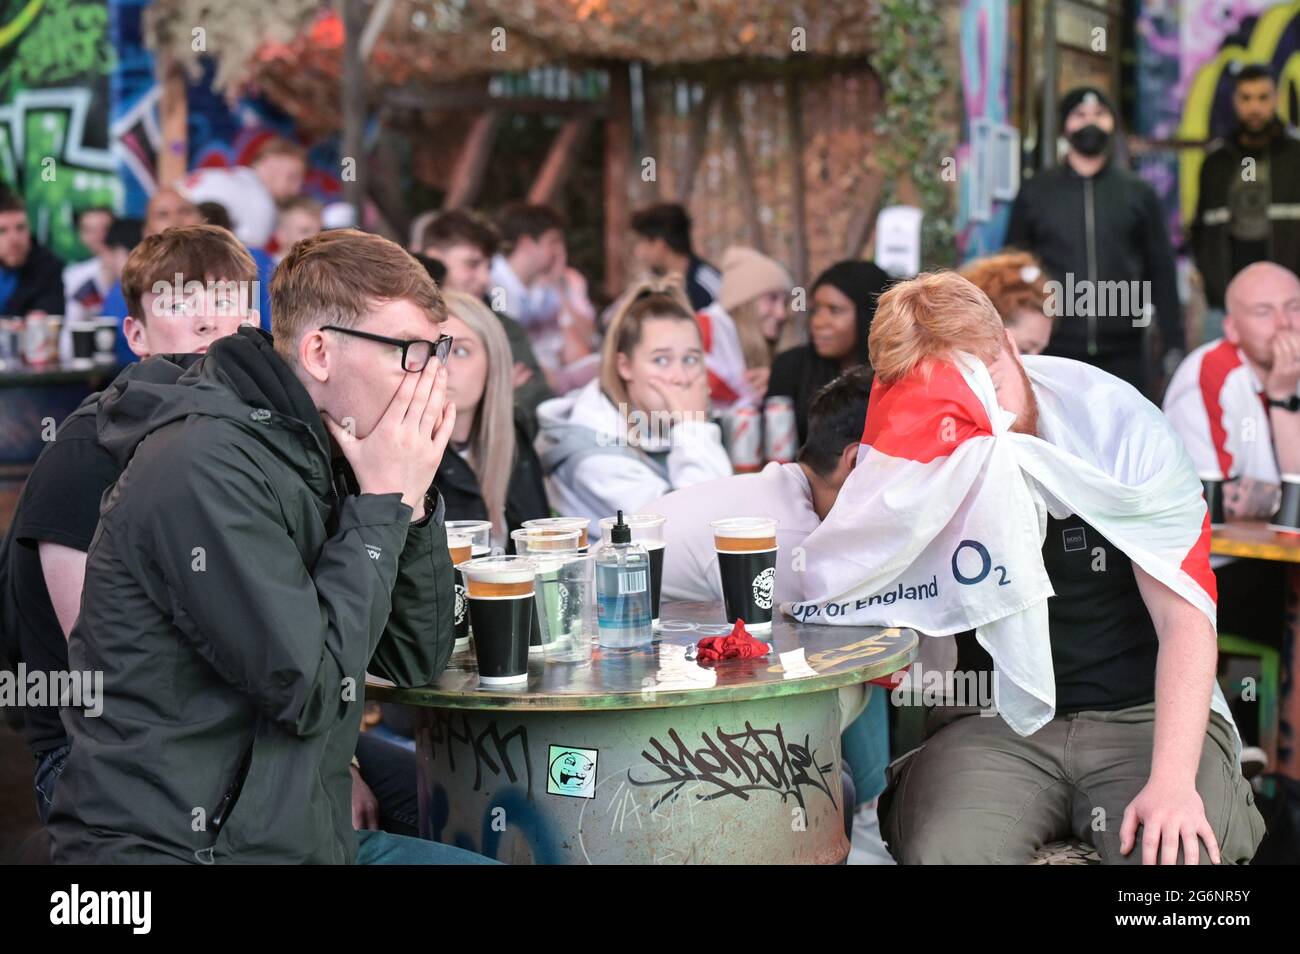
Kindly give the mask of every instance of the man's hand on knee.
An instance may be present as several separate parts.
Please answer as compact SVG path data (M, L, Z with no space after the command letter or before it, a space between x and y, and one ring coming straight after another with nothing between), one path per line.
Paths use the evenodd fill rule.
M1197 865L1200 859L1200 840L1204 842L1214 864L1221 863L1217 840L1205 814L1203 803L1193 784L1165 784L1151 778L1126 809L1121 826L1121 853L1128 856L1135 846L1138 826L1142 826L1142 864L1176 864L1180 840L1183 847L1184 864Z

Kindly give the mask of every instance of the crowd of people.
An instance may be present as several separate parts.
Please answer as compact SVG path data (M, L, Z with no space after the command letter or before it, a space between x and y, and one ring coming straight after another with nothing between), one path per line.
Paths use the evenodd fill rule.
M416 838L415 760L408 749L359 729L366 671L407 687L433 681L451 658L453 586L444 521L487 520L502 551L525 521L554 514L589 518L592 541L615 510L668 516L664 599L720 600L709 521L758 513L778 519L777 600L793 605L843 593L867 537L892 525L868 446L914 461L957 458L952 448L922 451L909 404L950 385L965 437L1017 435L1071 451L1119 486L1134 462L1113 456L1128 424L1187 449L1159 463L1184 495L1161 518L1197 541L1204 509L1193 470L1220 474L1232 516L1269 516L1285 475L1300 472L1300 242L1294 241L1298 146L1276 117L1272 77L1247 68L1237 78L1238 133L1209 151L1191 245L1224 336L1187 350L1172 247L1155 191L1114 157L1115 109L1102 91L1083 87L1061 101L1065 161L1023 183L1002 251L952 271L898 281L868 260L837 261L817 275L796 313L788 268L752 247L727 247L713 266L696 251L687 210L665 202L631 217L638 277L602 310L566 257L566 218L548 205L509 204L494 219L464 208L419 215L406 247L340 223L302 191L308 161L300 146L271 139L245 167L201 170L153 195L142 223L87 208L76 223L90 259L66 267L31 239L20 196L0 194L0 312L117 316L124 370L60 426L27 479L4 550L4 630L29 668L103 671L111 702L97 718L53 705L25 712L37 804L57 861L467 862L477 855ZM1020 525L1057 597L1033 623L1050 651L1044 694L1055 702L1031 732L950 710L919 756L890 771L886 695L866 687L840 694L844 756L853 780L853 860L1016 861L1068 833L1095 841L1105 861L1249 860L1263 833L1241 774L1236 727L1214 702L1214 576L1198 576L1199 549L1171 576L1137 513L1127 524L1109 484L1071 509L1068 480L1039 526ZM736 409L762 409L769 398L792 399L798 455L736 474L722 425ZM956 635L958 669L1002 667L997 645L972 636L987 620L956 614L926 636ZM1119 312L1072 292L1113 282L1136 289ZM890 530L917 560L937 527L917 520ZM1087 409L1103 401L1119 436L1105 453ZM1267 169L1246 186L1235 182L1242 155ZM1164 418L1149 404L1168 375ZM1115 820L1095 840L1093 808ZM1099 549L1110 572L1087 572ZM1072 379L1075 361L1098 370Z

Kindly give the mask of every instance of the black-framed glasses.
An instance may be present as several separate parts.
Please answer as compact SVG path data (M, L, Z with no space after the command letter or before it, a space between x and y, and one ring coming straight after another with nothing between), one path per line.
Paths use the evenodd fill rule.
M415 373L423 371L432 356L445 365L454 339L447 335L442 335L435 341L424 339L397 339L334 325L322 326L321 330L329 330L400 348L402 353L402 366L405 371Z

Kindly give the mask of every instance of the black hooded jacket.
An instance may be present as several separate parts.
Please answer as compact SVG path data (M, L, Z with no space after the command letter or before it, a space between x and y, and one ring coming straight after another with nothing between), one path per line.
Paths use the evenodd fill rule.
M25 315L34 310L56 315L63 314L65 307L64 291L62 277L64 262L52 252L33 241L25 262L17 271L18 283L8 302L0 304L6 314Z
M1111 161L1092 177L1082 177L1066 162L1024 181L1014 203L1005 243L1037 255L1051 280L1062 283L1059 310L1047 354L1077 359L1113 370L1119 367L1140 368L1146 318L1134 315L1133 303L1152 304L1165 351L1185 348L1181 309L1177 293L1175 261L1159 199L1149 183ZM1107 308L1087 304L1080 296L1090 282L1094 304L1105 297ZM1128 381L1143 390L1146 377L1133 371L1141 380ZM1119 282L1125 283L1123 300L1118 295ZM1099 315L1102 310L1129 313Z
M1215 140L1209 145L1200 172L1197 210L1190 226L1191 245L1209 304L1222 309L1227 285L1239 269L1256 260L1274 261L1300 276L1300 140L1295 131L1274 120L1268 144L1260 149L1243 148L1237 135ZM1252 241L1234 238L1234 232L1249 231L1245 218L1255 218L1254 230L1264 233ZM1245 176L1247 158L1255 160L1249 180Z
M426 685L446 666L452 647L453 584L440 507L418 526L398 494L346 496L336 494L327 435L314 404L262 330L246 328L215 343L203 360L173 384L129 383L109 391L98 406L99 442L127 466L104 501L88 559L81 614L67 646L72 668L103 671L103 707L97 718L70 706L62 714L72 745L55 797L49 827L56 862L349 863L356 859L349 766L359 729L366 669L402 685Z
M0 558L0 606L3 610L3 626L15 660L25 661L28 671L60 672L68 669L67 642L49 596L38 546L46 541L86 552L96 523L102 496L120 475L120 465L97 441L97 409L104 391L88 396L56 429L54 439L42 451L23 488ZM130 382L175 383L201 356L191 355L160 355L126 366L107 390L122 389ZM57 704L29 705L24 710L24 731L33 753L38 755L67 743Z

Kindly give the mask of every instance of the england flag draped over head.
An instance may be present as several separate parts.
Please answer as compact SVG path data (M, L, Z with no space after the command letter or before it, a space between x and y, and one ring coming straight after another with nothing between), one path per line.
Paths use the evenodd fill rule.
M951 362L930 362L890 384L874 383L857 463L826 520L806 540L805 602L783 604L785 613L810 623L903 626L934 637L974 630L996 666L995 702L1005 721L1020 734L1034 733L1055 715L1055 693L1046 602L1053 592L1040 555L1048 518L1078 514L1145 571L1193 604L1214 624L1217 592L1209 561L1210 526L1199 480L1180 442L1159 410L1128 384L1091 366L1067 359L1029 356L1022 358L1038 403L1038 437L1010 431L1016 416L998 406L992 380L983 362L961 353ZM1232 721L1217 684L1212 707Z

